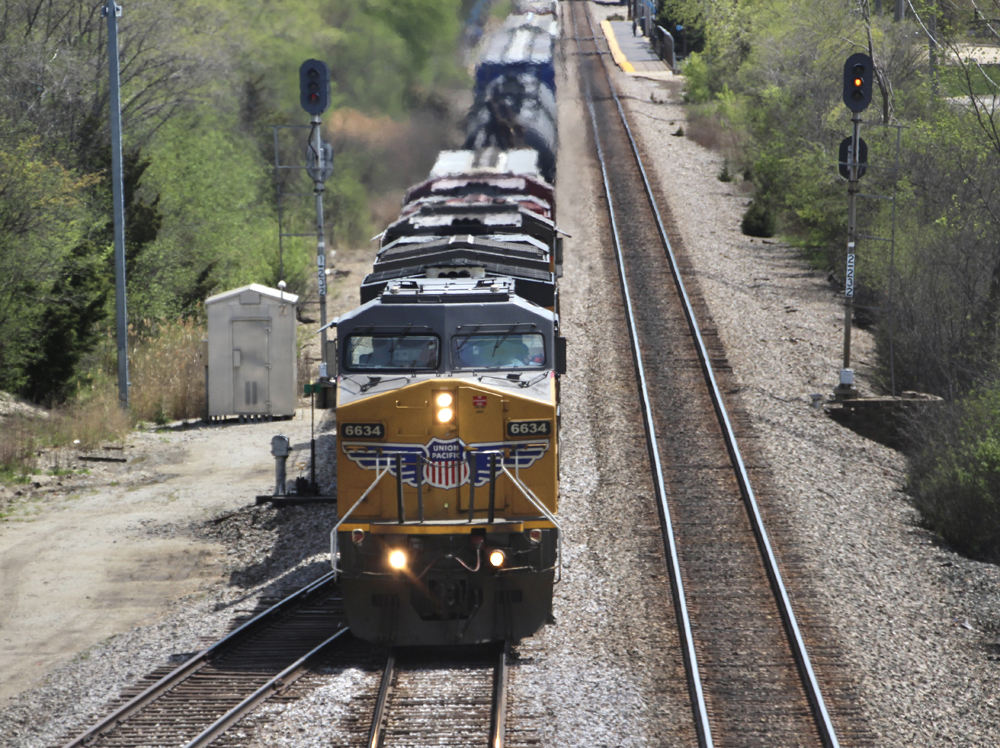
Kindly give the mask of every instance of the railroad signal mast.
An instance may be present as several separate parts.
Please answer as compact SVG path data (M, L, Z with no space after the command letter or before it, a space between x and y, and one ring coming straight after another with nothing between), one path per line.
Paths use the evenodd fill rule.
M854 373L850 366L851 333L855 284L855 272L856 250L858 236L856 222L856 200L859 189L859 180L864 175L867 158L867 145L860 137L861 114L871 103L873 79L873 63L871 57L863 53L857 53L850 56L845 62L843 78L843 101L852 113L852 135L841 143L839 171L849 182L848 194L849 198L847 258L845 277L845 303L843 364L834 394L838 400L857 397L858 391L854 384Z
M330 101L330 75L328 66L322 61L311 59L300 65L300 103L303 109L311 115L311 131L306 152L307 160L307 172L314 183L314 191L316 202L317 243L317 272L321 333L321 350L320 379L328 378L327 343L327 309L326 305L327 283L325 232L323 208L324 183L333 173L333 154L331 145L321 139L321 115L328 108Z

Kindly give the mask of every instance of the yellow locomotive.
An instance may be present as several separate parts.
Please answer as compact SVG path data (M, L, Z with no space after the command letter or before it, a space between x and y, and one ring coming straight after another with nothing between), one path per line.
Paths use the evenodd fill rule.
M549 619L558 560L558 375L565 371L565 348L555 313L517 296L512 278L468 279L417 278L389 282L381 295L337 320L337 478L340 521L331 533L332 559L339 572L349 627L360 638L400 645L469 644L528 637Z

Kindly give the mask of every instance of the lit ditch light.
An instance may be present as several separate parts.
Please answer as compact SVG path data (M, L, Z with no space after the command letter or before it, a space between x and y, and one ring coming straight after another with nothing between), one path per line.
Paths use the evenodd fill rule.
M452 407L454 400L452 393L448 392L438 392L435 397L435 404L438 408L436 415L437 421L442 424L449 423L454 420L454 410Z
M401 550L397 549L389 552L388 560L390 567L396 570L401 570L405 568L407 563L406 554Z
M498 549L492 550L489 555L489 562L494 568L498 568L504 565L506 558L504 551Z

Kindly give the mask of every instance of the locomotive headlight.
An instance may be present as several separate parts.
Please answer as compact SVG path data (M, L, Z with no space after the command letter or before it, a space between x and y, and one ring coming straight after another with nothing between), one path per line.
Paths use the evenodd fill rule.
M504 565L506 559L505 554L502 550L497 549L490 552L489 557L489 562L493 567L498 568Z
M400 570L405 569L407 560L406 555L402 550L397 549L390 552L388 559L389 564L393 569Z
M446 392L442 392L437 394L435 402L439 408L445 408L451 406L453 401L453 397L451 393Z
M438 411L437 418L438 422L443 423L447 423L453 420L454 412L452 408L448 407L444 407Z

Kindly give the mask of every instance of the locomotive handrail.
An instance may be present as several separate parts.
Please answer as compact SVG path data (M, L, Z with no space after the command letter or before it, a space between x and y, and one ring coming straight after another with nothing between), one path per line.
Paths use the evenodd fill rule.
M562 529L556 518L549 509L542 504L526 485L525 485L508 469L506 465L500 464L503 471L521 491L524 496L539 510L548 521L555 525L558 529Z
M561 547L563 536L562 528L553 514L537 498L526 485L523 484L507 467L501 463L501 468L514 484L543 515L549 521L560 531L557 534L557 547L558 569L555 582L561 582L561 562L562 558Z
M390 461L388 455L386 458L386 467L379 473L379 467L381 459L381 455L376 455L376 478L344 516L339 520L331 532L331 566L335 575L339 575L340 571L337 567L337 554L338 550L337 535L339 528L375 487L384 476L389 473L390 465Z

